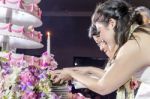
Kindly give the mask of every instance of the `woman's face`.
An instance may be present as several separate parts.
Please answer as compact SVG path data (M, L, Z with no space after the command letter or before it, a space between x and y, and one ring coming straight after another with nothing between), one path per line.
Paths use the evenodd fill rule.
M113 24L112 26L110 22L108 25L105 25L101 23L97 23L95 24L97 29L100 33L101 34L97 36L93 36L93 38L97 44L100 48L101 52L102 51L111 59L116 51L118 47L116 43L115 42L114 36L115 34Z

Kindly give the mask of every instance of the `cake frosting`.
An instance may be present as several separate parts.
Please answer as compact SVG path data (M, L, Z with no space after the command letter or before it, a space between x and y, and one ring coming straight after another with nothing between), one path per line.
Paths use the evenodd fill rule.
M0 0L0 6L2 7L6 7L18 10L22 10L32 14L40 18L41 18L42 12L38 6L36 2L27 3L26 4L24 0ZM34 0L30 0L32 1Z
M14 36L19 38L30 39L34 40L35 41L40 43L42 40L42 36L41 32L37 31L36 32L32 26L28 27L30 28L25 28L24 26L20 26L9 23L0 23L0 32L1 30L0 35Z
M58 64L57 63L54 58L54 55L53 54L49 55L48 56L47 52L44 52L41 57L37 57L28 55L21 54L10 52L0 52L0 57L2 57L6 59L11 66L25 66L23 65L28 66L33 66L40 67L42 69L47 69L47 68L51 70L52 70L56 69Z
M37 4L42 0L23 0L24 3L28 4L33 3Z

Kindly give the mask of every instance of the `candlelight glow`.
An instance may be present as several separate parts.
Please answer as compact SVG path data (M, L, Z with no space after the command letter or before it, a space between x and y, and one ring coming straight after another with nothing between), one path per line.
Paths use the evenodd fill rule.
M51 36L49 35L51 34L49 30L47 33L47 36Z

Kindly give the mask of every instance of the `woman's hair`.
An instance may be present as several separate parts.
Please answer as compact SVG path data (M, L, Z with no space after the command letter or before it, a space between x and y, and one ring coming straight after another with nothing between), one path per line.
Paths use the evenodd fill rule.
M137 7L134 11L133 15L134 17L133 18L137 24L141 25L146 24L147 24L144 20L145 17L147 19L145 20L150 20L150 9L146 7L142 6Z
M109 0L105 2L101 4L100 4L97 6L95 11L92 17L92 24L89 30L89 37L92 37L94 35L98 35L100 32L97 31L95 24L97 22L103 23L107 25L110 19L112 18L116 20L116 25L114 29L115 33L116 33L115 36L115 40L116 44L118 44L120 48L128 39L130 27L132 23L131 19L132 15L132 10L129 4L126 2L122 0Z
M150 34L149 30L146 29L147 26L149 29L150 26L150 9L146 7L142 6L137 7L134 11L132 21L133 19L136 24L141 25L139 27L134 30L134 32L143 32L150 35Z

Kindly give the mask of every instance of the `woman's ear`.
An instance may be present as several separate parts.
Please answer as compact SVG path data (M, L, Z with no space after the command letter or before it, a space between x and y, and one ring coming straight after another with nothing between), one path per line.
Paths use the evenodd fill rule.
M109 27L113 29L115 28L116 24L116 20L112 18L110 18L109 21Z

